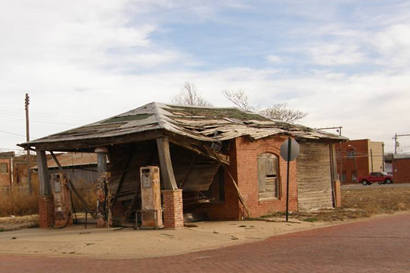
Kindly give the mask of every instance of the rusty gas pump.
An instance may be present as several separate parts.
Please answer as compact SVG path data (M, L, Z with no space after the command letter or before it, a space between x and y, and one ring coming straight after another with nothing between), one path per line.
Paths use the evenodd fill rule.
M71 194L69 189L67 177L61 173L56 173L51 175L51 186L53 195L54 205L54 228L63 228L69 225L72 225L73 221L72 216L72 211Z

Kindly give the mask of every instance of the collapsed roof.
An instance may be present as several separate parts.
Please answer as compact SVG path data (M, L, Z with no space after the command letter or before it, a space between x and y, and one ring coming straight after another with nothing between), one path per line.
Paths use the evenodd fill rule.
M315 129L300 125L288 123L281 121L269 119L256 113L246 112L236 108L225 108L180 106L153 102L116 116L93 123L25 143L18 145L23 147L65 142L77 142L92 141L93 139L112 138L129 135L134 135L146 132L158 130L164 130L168 132L205 142L217 142L232 139L243 136L246 136L253 140L264 138L269 136L282 134L292 136L298 139L307 139L318 140L322 139L336 141L346 140L346 138Z

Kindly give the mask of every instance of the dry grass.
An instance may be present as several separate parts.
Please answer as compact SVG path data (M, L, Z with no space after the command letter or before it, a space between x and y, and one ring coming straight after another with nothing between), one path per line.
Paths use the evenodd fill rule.
M5 217L13 215L16 216L30 215L38 213L38 185L33 185L34 192L30 195L27 191L20 188L16 188L9 192L0 192L0 217ZM85 201L87 206L91 210L96 210L96 195L94 186L91 186L88 188L77 189L79 193ZM76 211L80 212L84 211L83 207L84 207L75 194L73 194L73 201Z
M297 218L306 221L341 221L349 219L368 217L379 214L387 214L402 211L410 210L410 188L403 188L405 187L395 188L379 187L377 188L365 187L361 189L347 189L342 191L342 208L338 208L333 210L324 210L306 214L300 213L296 215Z
M17 215L15 216L29 215L38 213L38 191L37 193L38 186L35 184L33 184L33 193L29 194L26 190L22 190L21 188L15 188L10 192L0 192L0 217L4 216Z
M79 195L82 197L86 204L89 210L94 211L96 210L97 198L95 186L91 185L90 187L78 189ZM85 212L83 204L75 194L72 195L74 207L77 213L78 212Z
M387 214L402 211L406 211L410 210L410 188L399 187L395 188L380 187L374 188L368 187L364 187L359 189L348 189L342 190L342 208L333 209L310 212L299 212L291 214L291 218L295 218L301 220L309 222L324 221L328 222L335 221L340 221L359 218L368 217L379 214ZM283 217L283 213L272 215L270 216L279 216Z
M351 189L342 191L343 208L364 210L367 214L372 215L377 214L390 213L398 211L410 210L410 188L399 187L395 188L380 187L376 188L367 187L364 189Z

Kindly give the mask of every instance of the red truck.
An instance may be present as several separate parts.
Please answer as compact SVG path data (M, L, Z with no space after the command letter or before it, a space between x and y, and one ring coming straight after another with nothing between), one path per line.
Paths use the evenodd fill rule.
M393 183L393 179L392 175L390 175L384 172L372 172L367 176L363 176L358 178L359 183L363 184L364 185L370 185L373 183L385 184L389 184Z

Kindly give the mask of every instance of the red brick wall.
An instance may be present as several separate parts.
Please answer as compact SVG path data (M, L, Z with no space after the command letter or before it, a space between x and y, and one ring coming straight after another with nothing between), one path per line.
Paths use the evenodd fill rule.
M251 142L243 138L236 139L235 145L237 156L238 186L243 196L250 211L251 217L256 217L281 211L285 211L286 207L286 182L287 162L280 157L280 147L287 137L276 136L262 139L257 141ZM277 155L279 158L279 179L280 187L279 199L275 199L259 201L258 184L258 175L257 156L262 153L271 153ZM297 211L297 194L296 171L296 164L294 160L290 164L289 211Z
M162 190L163 204L163 216L164 220L163 223L165 228L181 228L184 226L183 211L183 205L182 190L181 189L177 190Z
M209 218L213 220L236 220L241 218L240 204L239 203L237 192L230 177L226 171L224 173L224 201L218 204L213 204L207 211ZM237 182L237 171L236 166L237 164L236 151L234 143L235 140L232 141L233 146L229 154L230 158L230 164L228 168L233 177Z
M355 170L357 174L357 177L361 176L365 176L369 174L369 166L368 147L369 139L362 139L360 140L355 140L344 142L340 144L335 145L337 153L337 167L339 176L341 179L341 175L340 168L342 167L342 173L346 173L346 177L345 181L340 181L345 184L357 183L352 180L352 175ZM349 149L355 151L355 157L348 157L348 153ZM340 151L343 156L342 165L340 163Z
M239 189L244 198L252 217L257 217L281 211L285 211L286 205L286 172L287 168L286 163L280 156L280 146L286 138L277 136L263 139L256 141L250 141L245 138L238 138L233 141L233 150L230 155L231 163L229 167L233 177L237 181ZM279 156L279 168L280 198L260 201L258 189L258 172L257 159L258 155L263 153L272 153ZM239 219L246 215L242 206L239 202L238 195L229 176L225 173L225 203L216 205L209 210L208 214L211 219ZM292 212L297 210L296 164L294 160L290 165L290 177L289 208Z
M53 226L54 222L54 205L52 196L40 196L39 199L39 224L40 228L48 228Z
M392 165L393 173L393 179L394 183L410 183L410 158L405 158L401 159L393 159Z

